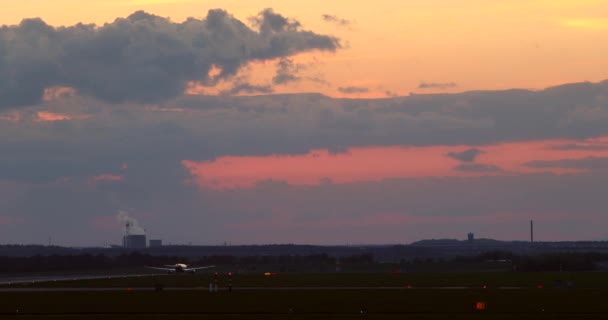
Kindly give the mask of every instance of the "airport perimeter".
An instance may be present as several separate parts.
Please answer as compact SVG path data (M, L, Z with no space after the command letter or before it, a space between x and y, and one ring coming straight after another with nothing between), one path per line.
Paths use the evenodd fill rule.
M219 292L210 292L205 284L216 280L213 274L124 277L110 279L34 282L6 285L0 293L0 317L26 319L303 319L534 319L604 319L608 313L608 304L604 303L608 292L608 275L603 273L506 273L424 274L373 274L264 274L233 275L234 287L229 292L226 274L218 274Z

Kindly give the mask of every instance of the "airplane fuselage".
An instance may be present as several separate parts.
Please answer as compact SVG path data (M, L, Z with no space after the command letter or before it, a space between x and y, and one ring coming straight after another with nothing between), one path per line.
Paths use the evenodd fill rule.
M171 266L169 266L174 268L174 272L177 273L185 273L183 272L195 273L195 270L187 270L188 266L189 265L183 264L176 264Z
M166 272L170 274L173 273L195 273L198 271L196 270L211 268L215 266L194 267L190 267L186 264L178 263L177 264L171 265L166 265L163 267L151 267L147 266L146 268L157 270L161 270Z

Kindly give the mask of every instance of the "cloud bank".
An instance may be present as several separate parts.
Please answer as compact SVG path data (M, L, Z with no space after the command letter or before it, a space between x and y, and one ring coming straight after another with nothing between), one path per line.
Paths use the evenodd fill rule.
M267 95L250 97L183 95L152 107L146 104L129 103L113 104L80 95L62 97L36 106L0 113L0 165L0 179L35 182L53 181L60 178L119 174L122 163L139 164L162 171L163 166L179 166L182 160L204 161L223 156L272 155L305 154L314 149L336 150L369 146L404 146L465 145L471 147L462 154L451 154L461 161L476 160L478 146L504 142L549 139L584 139L608 134L608 122L602 118L586 116L608 112L604 97L608 96L608 82L563 85L540 91L513 90L490 92L474 92L446 95L420 95L382 99L334 99L316 94ZM247 83L243 80L227 93L265 93L272 89L268 86ZM38 112L49 111L66 116L64 120L40 122Z
M42 100L45 88L58 86L74 88L80 95L86 95L110 103L132 102L147 103L156 103L181 95L191 81L211 86L218 81L231 78L244 66L251 62L276 59L314 50L334 52L341 47L339 39L303 29L298 21L285 17L267 8L249 20L256 28L251 28L222 9L209 10L205 19L190 18L181 24L141 11L102 26L80 24L68 27L52 27L40 19L25 19L17 26L2 26L0 30L0 108L6 108L38 104ZM222 70L211 78L210 71L214 68Z

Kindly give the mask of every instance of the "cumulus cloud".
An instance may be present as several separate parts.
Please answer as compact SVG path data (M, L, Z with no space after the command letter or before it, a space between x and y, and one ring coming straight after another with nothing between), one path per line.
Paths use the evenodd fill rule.
M476 148L471 148L461 152L450 152L446 155L449 157L463 162L474 162L476 157L484 152Z
M349 86L347 87L339 87L337 90L342 93L345 94L350 94L365 93L369 92L369 89L365 87L357 86Z
M29 105L40 103L46 87L61 86L74 88L80 95L88 95L100 100L113 103L130 101L148 103L158 102L181 95L191 81L207 85L231 78L245 65L252 61L271 60L313 50L334 51L341 47L339 39L303 29L298 21L283 16L267 8L251 19L257 29L252 29L224 10L215 9L209 11L204 19L190 18L180 24L142 11L101 26L79 24L68 27L52 27L40 19L27 19L15 26L3 26L0 31L0 108ZM208 73L214 68L221 71L212 79Z
M454 82L439 83L433 82L421 82L418 87L420 89L441 89L443 90L457 87L457 84Z
M61 97L37 107L28 107L15 111L0 112L0 179L41 183L67 177L89 177L106 174L121 174L115 170L125 163L154 162L158 171L165 165L178 165L184 159L203 161L222 156L289 154L304 154L313 149L338 150L351 147L407 145L425 146L434 145L480 145L504 142L558 138L581 139L608 134L608 122L570 116L573 107L608 108L597 102L599 97L608 95L608 82L593 84L575 84L538 91L514 90L490 92L475 92L447 95L421 95L381 99L334 99L318 94L293 94L246 97L230 96L201 96L185 95L167 101L155 108L136 103L116 105L81 96ZM232 94L269 92L268 85L252 84L243 79L236 81ZM37 114L41 109L64 115L72 120L38 122ZM466 160L474 155L456 155Z

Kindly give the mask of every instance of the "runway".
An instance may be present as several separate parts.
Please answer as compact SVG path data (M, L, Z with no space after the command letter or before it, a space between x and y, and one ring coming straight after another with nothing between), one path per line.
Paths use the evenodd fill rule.
M40 283L46 282L67 281L87 280L102 279L113 279L117 278L140 277L159 276L163 276L166 274L123 274L121 275L81 275L59 276L42 276L20 277L8 277L0 278L0 285L24 284L31 283Z
M489 290L477 287L397 287L233 287L231 291L362 291L370 290L368 291L399 290L403 291L410 290ZM0 292L90 292L119 291L158 291L153 287L146 287L120 288L116 287L94 288L71 288L0 288ZM170 287L161 289L163 291L209 291L207 287ZM512 290L533 289L532 287L496 287L497 290ZM228 288L223 287L217 289L222 292L228 292Z

